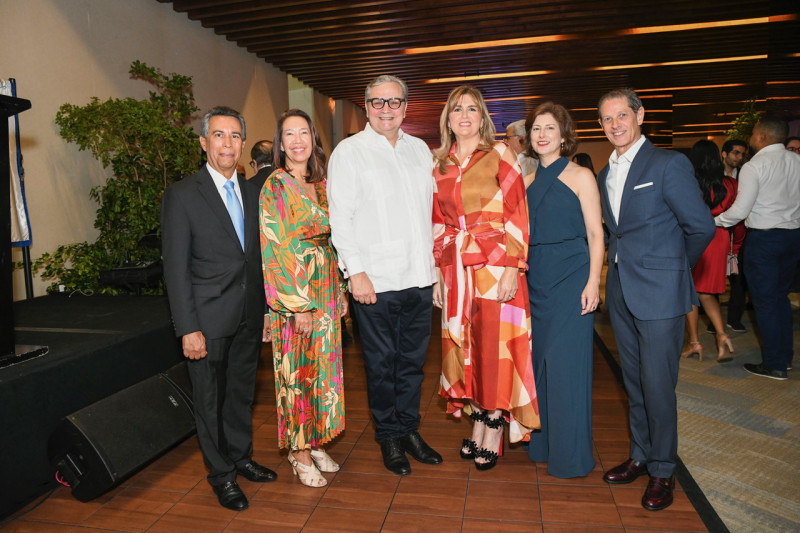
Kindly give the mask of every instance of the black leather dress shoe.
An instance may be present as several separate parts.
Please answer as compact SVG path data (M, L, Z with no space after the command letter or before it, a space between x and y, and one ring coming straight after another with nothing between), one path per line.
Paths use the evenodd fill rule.
M277 478L277 474L273 471L251 460L249 463L237 468L237 473L252 482L260 482L260 483L272 481Z
M439 464L443 461L441 455L431 448L422 438L417 430L399 439L404 450L412 456L416 460L422 463L429 464Z
M391 472L400 476L404 476L411 473L411 468L400 443L399 439L390 439L380 442L384 465Z
M223 485L212 486L214 493L217 495L219 503L224 507L236 511L241 511L248 508L249 504L247 499L236 482L232 481L222 484Z
M624 484L632 482L639 477L647 473L647 469L646 464L629 458L629 459L620 465L606 472L603 477L603 480L610 484Z
M642 499L642 505L645 509L654 511L664 509L673 503L674 477L666 478L661 478L651 477Z

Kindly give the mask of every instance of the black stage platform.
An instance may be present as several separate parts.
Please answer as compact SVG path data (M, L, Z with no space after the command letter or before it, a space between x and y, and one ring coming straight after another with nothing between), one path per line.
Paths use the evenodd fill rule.
M14 311L16 344L43 345L50 347L46 355L0 369L0 518L7 516L56 484L47 456L47 439L62 417L169 368L183 360L178 340L174 335L166 297L136 296L76 296L54 295L14 303Z

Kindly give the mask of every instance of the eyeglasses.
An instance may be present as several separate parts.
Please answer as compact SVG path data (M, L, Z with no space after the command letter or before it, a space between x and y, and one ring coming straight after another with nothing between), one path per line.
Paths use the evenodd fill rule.
M378 98L372 98L367 100L370 106L374 109L383 109L386 104L388 104L390 109L399 109L406 100L402 98L388 98L390 99Z

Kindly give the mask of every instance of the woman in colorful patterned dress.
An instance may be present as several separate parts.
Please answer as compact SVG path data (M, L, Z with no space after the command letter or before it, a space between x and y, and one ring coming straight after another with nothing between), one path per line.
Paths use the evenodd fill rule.
M325 176L325 157L312 121L303 111L292 109L284 113L278 122L273 149L276 170L268 177L261 191L259 216L266 299L270 309L276 394L279 448L290 448L288 459L301 482L307 486L320 487L328 483L320 472L337 472L339 467L322 448L344 429L344 408L340 331L340 319L347 311L346 289L338 271L335 253L330 243Z
M503 419L509 420L509 437L512 442L527 440L532 429L540 427L531 358L530 318L525 277L528 242L528 218L523 181L514 153L504 143L494 143L495 130L482 96L476 88L466 85L452 90L440 119L441 147L435 151L434 254L440 281L434 292L434 304L442 308L442 368L440 394L448 400L448 412L460 417L463 408L474 421L472 437L463 441L461 457L474 460L477 469L486 470L494 467L503 450Z

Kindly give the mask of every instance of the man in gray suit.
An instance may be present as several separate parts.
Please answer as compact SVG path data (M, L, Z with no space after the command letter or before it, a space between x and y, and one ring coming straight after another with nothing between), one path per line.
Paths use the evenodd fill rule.
M674 472L677 453L677 414L675 390L684 331L684 317L694 304L699 305L690 271L714 236L715 228L709 209L704 202L690 162L680 153L656 148L641 132L645 111L638 96L629 88L609 92L600 99L598 106L601 127L615 148L607 165L598 176L603 215L608 235L608 271L606 285L606 300L618 348L625 387L629 398L629 414L632 437L630 459L606 472L603 480L613 484L631 482L647 472L651 479L641 501L646 510L660 510L673 502Z
M237 474L255 482L272 481L277 474L252 460L252 405L262 336L265 328L265 300L259 239L257 193L235 169L242 152L246 132L244 119L236 110L217 106L203 117L200 143L207 156L208 163L196 173L172 185L165 191L162 208L162 232L164 277L176 333L181 338L193 387L193 403L199 443L209 472L208 479L221 505L234 511L248 508L248 501L236 482Z

